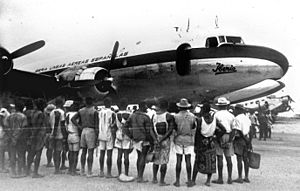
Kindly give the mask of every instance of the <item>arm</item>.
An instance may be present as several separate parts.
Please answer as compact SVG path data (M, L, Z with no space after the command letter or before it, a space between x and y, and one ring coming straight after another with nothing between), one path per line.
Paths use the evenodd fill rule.
M81 129L83 128L81 126L78 122L80 118L80 115L78 111L71 119L71 120L73 124Z
M166 119L167 117L168 127L169 127L167 132L166 133L161 139L160 141L159 139L159 143L160 143L166 139L170 137L174 129L175 124L175 120L173 116L169 114L167 114Z
M154 144L157 144L158 142L157 136L156 135L154 131L153 121L153 117L152 116L150 130L150 134L153 140L154 140Z
M98 140L99 130L99 116L97 111L96 110L94 114L94 118L95 122L94 120L95 128L96 140Z

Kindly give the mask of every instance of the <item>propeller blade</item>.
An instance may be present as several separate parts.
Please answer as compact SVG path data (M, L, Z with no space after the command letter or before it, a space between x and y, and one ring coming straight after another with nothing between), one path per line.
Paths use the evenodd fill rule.
M12 59L14 59L25 55L37 50L41 48L45 45L45 41L44 40L40 40L40 41L35 42L31 44L25 46L17 50L12 53L11 54Z
M119 43L117 40L114 45L111 57L110 64L111 65L112 65L117 55L117 52L119 47Z

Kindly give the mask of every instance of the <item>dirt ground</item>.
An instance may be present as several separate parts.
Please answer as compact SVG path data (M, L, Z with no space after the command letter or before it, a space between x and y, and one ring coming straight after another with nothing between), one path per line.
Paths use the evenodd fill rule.
M164 187L160 187L151 183L139 184L135 182L127 183L121 183L116 179L109 179L96 177L88 179L88 178L79 176L73 177L66 174L60 175L53 175L54 168L47 168L43 165L46 163L45 152L43 154L40 171L46 177L39 179L34 179L27 177L20 179L13 179L9 178L8 174L0 174L0 190L7 191L5 190L36 191L34 190L43 191L74 190L90 191L88 190L122 190L120 191L130 190L181 190L232 190L300 190L300 119L288 118L279 118L274 126L272 138L265 141L259 141L255 138L253 142L255 152L261 153L261 166L259 170L250 169L250 184L239 184L235 183L231 185L226 184L222 185L216 185L214 184L210 187L203 186L206 178L204 175L199 174L195 187L191 188L187 188L185 184L186 179L185 166L183 161L181 176L181 187L177 188L171 184L175 181L175 165L176 159L174 151L172 150L166 178L166 182L172 185ZM130 157L130 175L135 176L136 172L135 164L136 160L136 153L134 150ZM152 180L152 164L147 164L145 171L145 179ZM113 174L117 175L116 158L117 151L113 152ZM99 169L98 157L94 156L94 173L98 173ZM235 157L233 157L234 166L233 171L233 178L237 178L237 170ZM225 181L227 177L226 171L226 167L224 166L225 176ZM214 173L213 180L218 176Z

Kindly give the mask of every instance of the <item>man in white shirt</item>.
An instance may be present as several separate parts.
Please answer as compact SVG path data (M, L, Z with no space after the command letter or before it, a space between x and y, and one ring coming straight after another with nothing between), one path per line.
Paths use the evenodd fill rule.
M244 107L240 104L237 104L235 107L236 123L235 127L234 125L235 135L236 135L233 143L234 147L234 151L237 157L238 178L232 182L242 183L244 182L248 183L250 182L248 176L249 172L248 151L248 150L252 148L251 143L251 136L249 135L250 131L251 121L247 115L246 117L245 111L246 111ZM243 166L242 161L244 162L245 177L246 178L242 179L242 170Z
M234 122L235 118L233 114L232 114L227 110L228 106L231 102L224 97L219 97L216 104L218 107L219 111L216 112L215 115L217 122L218 123L222 124L226 131L216 142L217 165L218 167L218 178L217 180L213 180L212 183L221 184L223 184L223 172L222 174L223 166L223 155L224 153L225 157L227 164L228 178L227 182L228 184L232 184L232 163L231 156L235 155L234 154L234 151L232 143L233 137L232 129Z
M56 109L52 110L50 114L50 122L52 131L50 136L53 140L52 144L51 146L54 151L53 155L54 161L55 170L55 174L59 174L61 173L59 169L61 161L61 155L63 148L63 139L64 137L63 132L65 129L65 113L63 109L63 106L64 102L61 98L57 98L55 101Z
M111 102L112 102L110 98L105 98L104 101L105 108L104 108L100 111L98 116L99 120L99 134L98 138L99 140L100 156L99 160L100 166L100 177L104 177L104 163L105 151L107 151L107 173L106 178L111 178L113 177L111 173L112 163L112 153L114 145L114 141L112 133L112 129L115 123L115 114L111 109Z

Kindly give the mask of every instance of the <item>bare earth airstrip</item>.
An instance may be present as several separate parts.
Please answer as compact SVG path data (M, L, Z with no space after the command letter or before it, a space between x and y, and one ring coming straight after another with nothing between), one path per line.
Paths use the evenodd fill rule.
M261 154L262 159L260 169L256 170L250 169L250 183L239 184L235 183L231 185L226 184L222 185L217 185L213 184L209 187L204 186L205 179L204 175L199 174L195 187L191 188L187 188L185 184L186 180L185 167L183 162L181 180L181 187L176 189L172 184L175 179L175 165L176 159L174 151L172 150L166 178L166 182L172 185L164 187L160 187L151 183L152 175L152 164L147 164L145 171L145 178L151 181L144 184L139 184L135 182L127 183L121 183L116 179L109 179L96 177L90 179L78 176L73 177L66 174L60 175L53 175L54 168L45 168L45 153L43 153L41 164L40 173L46 176L40 179L33 179L30 177L19 179L13 179L9 178L8 174L0 174L0 191L12 190L29 191L57 191L64 190L73 191L78 190L82 191L97 190L101 191L110 190L130 191L137 190L165 190L217 190L273 190L300 190L300 119L288 118L279 118L274 126L272 140L260 141L254 139L253 143L255 151ZM135 165L137 153L133 151L130 157L130 175L136 175L136 170ZM99 169L98 156L95 155L94 162L94 173L98 173ZM237 177L236 161L234 156L234 162L233 179ZM117 175L116 157L114 157L113 166L113 173ZM213 180L218 176L214 173ZM118 153L114 150L114 156ZM227 176L225 172L225 181ZM225 165L224 169L226 173Z

